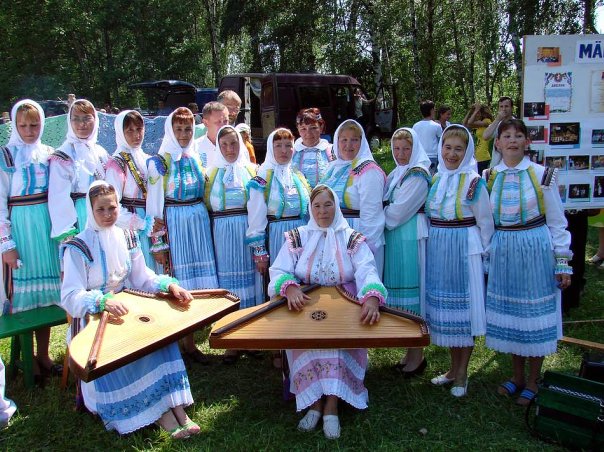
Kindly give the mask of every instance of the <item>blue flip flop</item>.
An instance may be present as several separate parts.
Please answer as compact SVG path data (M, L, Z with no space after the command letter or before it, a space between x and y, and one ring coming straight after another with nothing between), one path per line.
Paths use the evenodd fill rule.
M511 380L509 380L499 385L502 388L507 392L507 394L503 394L499 393L502 395L511 396L515 394L519 391L523 389L524 387L518 385Z
M517 404L521 406L525 406L529 405L532 400L536 397L537 393L530 389L527 388L523 389L516 401L516 405Z

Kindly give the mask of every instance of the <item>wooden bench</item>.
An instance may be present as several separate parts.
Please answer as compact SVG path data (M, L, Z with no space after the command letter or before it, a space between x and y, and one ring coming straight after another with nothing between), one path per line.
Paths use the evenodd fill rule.
M34 386L33 349L33 332L38 329L45 327L50 327L66 323L67 319L65 311L59 306L53 305L53 306L38 308L13 314L0 316L0 339L11 337L11 351L10 364L13 377L17 374L18 367L17 361L20 359L24 377L25 387L30 388Z

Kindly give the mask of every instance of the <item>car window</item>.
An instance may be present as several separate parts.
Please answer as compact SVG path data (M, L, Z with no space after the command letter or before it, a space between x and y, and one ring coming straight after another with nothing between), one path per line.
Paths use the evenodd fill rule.
M328 86L301 86L298 88L299 92L299 96L301 104L301 108L318 107L316 108L330 107L331 105L329 90Z

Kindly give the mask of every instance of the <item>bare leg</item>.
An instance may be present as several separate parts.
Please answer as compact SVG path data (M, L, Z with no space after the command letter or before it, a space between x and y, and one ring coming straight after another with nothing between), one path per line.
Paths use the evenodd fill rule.
M457 347L452 349L456 355L456 364L455 373L453 376L455 379L454 386L465 386L467 378L467 371L470 358L473 351L473 347Z
M186 336L185 336L183 340L184 350L186 353L190 353L195 351L196 349L194 334L190 334Z
M37 346L37 350L36 357L40 365L45 369L50 369L55 363L50 359L49 354L49 348L50 334L51 330L50 327L46 327L36 330L35 333Z
M446 377L450 379L454 379L457 372L458 353L456 348L449 348L450 357L451 361L450 369L445 373Z
M515 384L517 388L523 388L525 384L525 363L526 359L521 356L512 354L512 358L513 374L511 381ZM508 390L501 386L496 391L501 395L509 395Z
M320 412L320 413L323 412L323 398L319 398L318 400L311 405L310 410L312 410Z
M185 427L187 432L192 435L197 434L201 432L199 425L192 421L185 412L184 407L181 405L171 409L180 426Z
M402 371L409 372L413 371L419 367L422 362L424 358L423 352L423 348L409 348L405 357L400 362L406 364Z
M163 414L156 422L160 427L168 432L173 432L171 434L173 438L178 439L182 439L188 437L189 433L185 430L178 430L180 425L174 414L172 410L169 410Z
M326 397L326 401L323 410L323 415L333 415L337 416L338 414L338 396L329 395L327 396Z
M528 357L529 371L526 387L532 391L537 392L538 387L537 382L541 374L542 365L545 357Z

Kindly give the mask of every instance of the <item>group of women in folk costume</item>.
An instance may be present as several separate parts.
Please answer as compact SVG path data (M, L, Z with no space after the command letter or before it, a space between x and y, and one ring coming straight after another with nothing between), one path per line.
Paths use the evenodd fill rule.
M498 390L504 395L520 392L519 403L533 398L544 355L553 353L560 330L559 288L568 286L568 235L553 172L526 161L523 155L528 139L523 123L511 119L500 126L497 139L504 161L482 178L476 173L471 134L463 126L448 126L441 137L438 171L433 180L428 177L429 161L415 133L407 128L397 130L390 141L395 170L387 177L375 162L360 124L348 119L336 129L333 147L320 138L323 122L317 109L303 110L298 116L299 141L288 129L279 128L268 136L266 161L258 168L249 162L245 145L234 128L226 125L217 131L213 167L203 167L193 136L194 117L186 107L175 110L166 120L164 138L158 154L150 158L141 151L145 123L137 112L125 111L115 119L117 148L111 159L97 143L98 121L93 105L81 99L70 108L67 140L56 153L39 143L45 116L35 101L24 101L13 108L13 135L0 160L0 238L4 262L11 268L12 293L2 310L8 313L50 304L59 300L60 269L57 244L64 242L62 306L76 319L105 310L121 316L127 308L107 295L127 285L148 290L170 290L185 300L191 299L186 289L224 287L240 296L243 308L264 301L266 284L269 295L284 295L292 309L302 309L306 298L299 288L300 283L338 284L354 283L362 306L359 322L379 322L379 305L386 304L425 315L435 344L450 348L451 368L431 381L434 385L452 384L451 395L467 395L467 369L475 337L486 334L488 347L513 355L514 376ZM192 402L187 377L176 345L132 363L128 374L170 383L155 408L134 405L130 414L118 420L110 417L125 394L137 401L147 389L129 387L121 374L111 374L82 390L87 407L100 414L108 427L126 433L156 420L177 439L199 432L182 409ZM327 438L340 436L337 402L340 398L359 408L367 407L367 392L363 384L367 358L366 350L288 351L291 385L299 410L309 408L298 427L309 431L322 419ZM397 367L406 378L423 372L427 364L421 349L410 349ZM38 339L38 357L43 367L53 366L48 355L48 332L40 331ZM190 335L184 342L184 352L200 362L203 358ZM155 265L176 279L158 276L148 268ZM531 268L531 274L516 274L519 268ZM485 291L483 271L491 272ZM524 364L529 360L529 377L525 379ZM74 320L71 335L82 325ZM511 257L522 264L507 265ZM528 253L538 246L539 256Z

